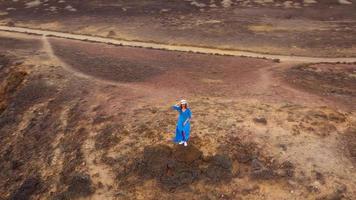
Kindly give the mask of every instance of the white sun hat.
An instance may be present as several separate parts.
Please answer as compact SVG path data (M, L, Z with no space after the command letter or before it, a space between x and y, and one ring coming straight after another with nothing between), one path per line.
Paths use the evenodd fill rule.
M179 102L182 104L187 104L187 101L183 99Z

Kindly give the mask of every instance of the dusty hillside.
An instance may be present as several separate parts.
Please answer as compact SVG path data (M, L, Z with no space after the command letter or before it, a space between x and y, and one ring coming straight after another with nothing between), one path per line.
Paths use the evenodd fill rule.
M352 199L356 197L355 149L356 119L353 100L355 96L355 64L319 64L283 63L262 59L185 53L108 45L11 33L1 32L0 61L1 93L0 144L0 198L9 199L212 199ZM188 98L193 114L192 137L187 149L171 143L177 115L169 106L182 97Z

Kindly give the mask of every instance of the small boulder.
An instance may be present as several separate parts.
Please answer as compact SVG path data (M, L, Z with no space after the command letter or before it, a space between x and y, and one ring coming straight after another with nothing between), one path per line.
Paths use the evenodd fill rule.
M73 175L70 181L67 193L69 196L74 198L79 197L86 197L92 194L94 191L92 187L92 182L90 176L86 174L79 173L74 175Z
M252 120L256 123L259 123L265 125L267 124L267 120L263 117L257 117Z
M30 196L34 194L40 187L41 180L37 177L29 177L31 178L27 178L17 190L11 195L9 199L12 200L26 200L30 199Z

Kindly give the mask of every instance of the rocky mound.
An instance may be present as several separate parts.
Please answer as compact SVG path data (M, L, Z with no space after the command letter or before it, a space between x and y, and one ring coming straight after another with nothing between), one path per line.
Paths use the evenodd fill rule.
M187 147L177 145L172 147L165 145L158 145L145 147L142 157L137 159L131 166L127 167L125 172L118 175L118 180L125 180L121 182L126 184L131 175L136 174L141 179L155 179L161 188L169 190L179 189L192 184L198 181L203 181L207 184L217 184L230 182L232 178L246 175L254 179L262 180L277 179L284 177L293 177L294 171L294 166L290 163L284 163L280 165L274 164L268 164L253 154L245 153L249 150L243 148L241 152L236 152L231 148L230 154L216 154L212 156L204 156L200 150L195 146L191 145ZM234 170L233 164L234 160L238 166L247 168L246 172L238 170ZM238 153L240 155L232 155Z
M232 160L226 155L217 155L205 157L199 149L192 145L187 147L179 146L170 147L166 145L159 145L155 146L149 146L144 149L142 158L136 162L131 167L127 167L133 171L126 171L126 175L120 173L119 178L127 178L135 172L140 178L149 179L156 179L160 186L165 189L171 190L190 185L194 182L200 180L204 180L215 183L230 181L234 175L232 172Z

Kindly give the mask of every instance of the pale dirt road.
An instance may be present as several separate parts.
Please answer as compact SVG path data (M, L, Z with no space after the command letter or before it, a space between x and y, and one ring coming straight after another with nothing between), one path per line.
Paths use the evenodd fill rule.
M327 63L335 63L340 62L351 63L356 62L356 58L351 57L347 58L335 58L315 57L293 56L276 55L256 53L244 51L232 50L226 50L222 49L201 47L172 45L147 42L133 41L120 40L100 37L60 32L34 29L17 27L0 26L0 31L5 31L21 33L33 34L63 38L86 41L102 43L135 47L158 49L173 51L192 52L196 53L211 54L252 57L258 58L277 59L281 61L303 62L312 63L318 63L322 62Z

